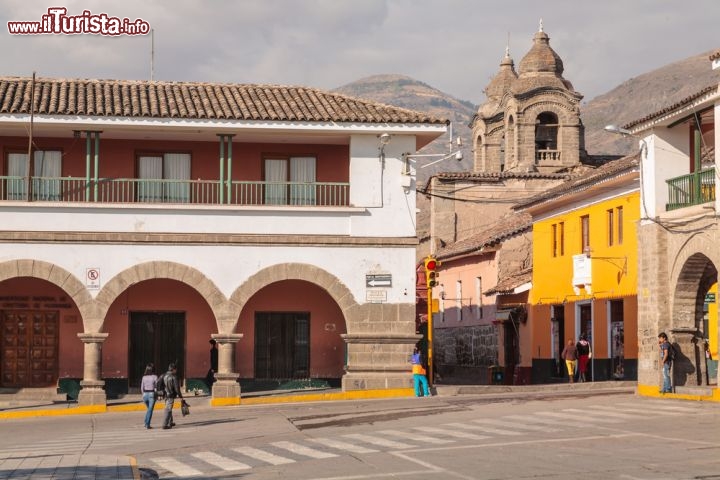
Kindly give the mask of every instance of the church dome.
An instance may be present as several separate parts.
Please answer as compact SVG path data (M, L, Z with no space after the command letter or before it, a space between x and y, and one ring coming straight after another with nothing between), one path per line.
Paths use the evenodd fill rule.
M505 55L500 65L500 70L493 78L485 89L486 96L490 99L494 99L502 97L504 93L508 91L511 85L517 77L514 67L514 63L507 49Z
M541 26L540 30L536 33L533 39L533 46L520 62L518 79L513 85L512 90L516 95L540 88L556 88L574 91L573 85L562 77L564 66L560 56L549 46L549 36L543 31Z

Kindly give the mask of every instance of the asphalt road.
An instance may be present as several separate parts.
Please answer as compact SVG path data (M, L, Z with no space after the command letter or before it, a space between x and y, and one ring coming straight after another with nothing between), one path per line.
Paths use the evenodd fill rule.
M685 479L720 480L720 404L644 398L629 394L576 397L517 398L491 399L481 396L468 396L334 402L196 409L186 418L176 414L176 428L144 430L141 412L4 421L0 425L0 455L114 454L135 456L144 478L281 479L363 480L368 479L595 479L654 480ZM163 412L157 411L152 422L159 427Z

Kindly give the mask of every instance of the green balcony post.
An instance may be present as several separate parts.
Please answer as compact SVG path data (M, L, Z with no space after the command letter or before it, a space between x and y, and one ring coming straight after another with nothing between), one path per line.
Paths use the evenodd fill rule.
M701 142L702 142L700 130L696 128L694 131L694 170L693 174L694 190L694 204L698 204L701 203L702 194L701 175L700 177L701 169Z
M95 138L94 163L94 190L93 201L97 202L98 200L99 166L99 142L100 142L99 138L100 132L94 132Z
M89 201L90 195L91 163L91 132L86 131L86 177L85 202Z
M232 203L232 143L232 137L235 135L226 135L227 143L227 201L228 205Z
M224 183L224 135L220 134L218 136L220 141L219 146L219 203L222 204L224 203L224 191L222 187Z

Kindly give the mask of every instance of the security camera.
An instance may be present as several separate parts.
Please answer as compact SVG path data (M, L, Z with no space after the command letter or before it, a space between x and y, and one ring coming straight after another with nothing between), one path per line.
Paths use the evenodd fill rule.
M463 155L462 151L457 151L455 154L455 160L460 161L464 160L463 159Z

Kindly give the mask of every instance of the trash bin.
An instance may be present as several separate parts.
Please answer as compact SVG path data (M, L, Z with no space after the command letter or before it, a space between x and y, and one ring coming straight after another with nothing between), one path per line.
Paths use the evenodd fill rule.
M489 368L490 383L493 385L502 385L504 382L504 372L503 367L495 365L490 367Z

